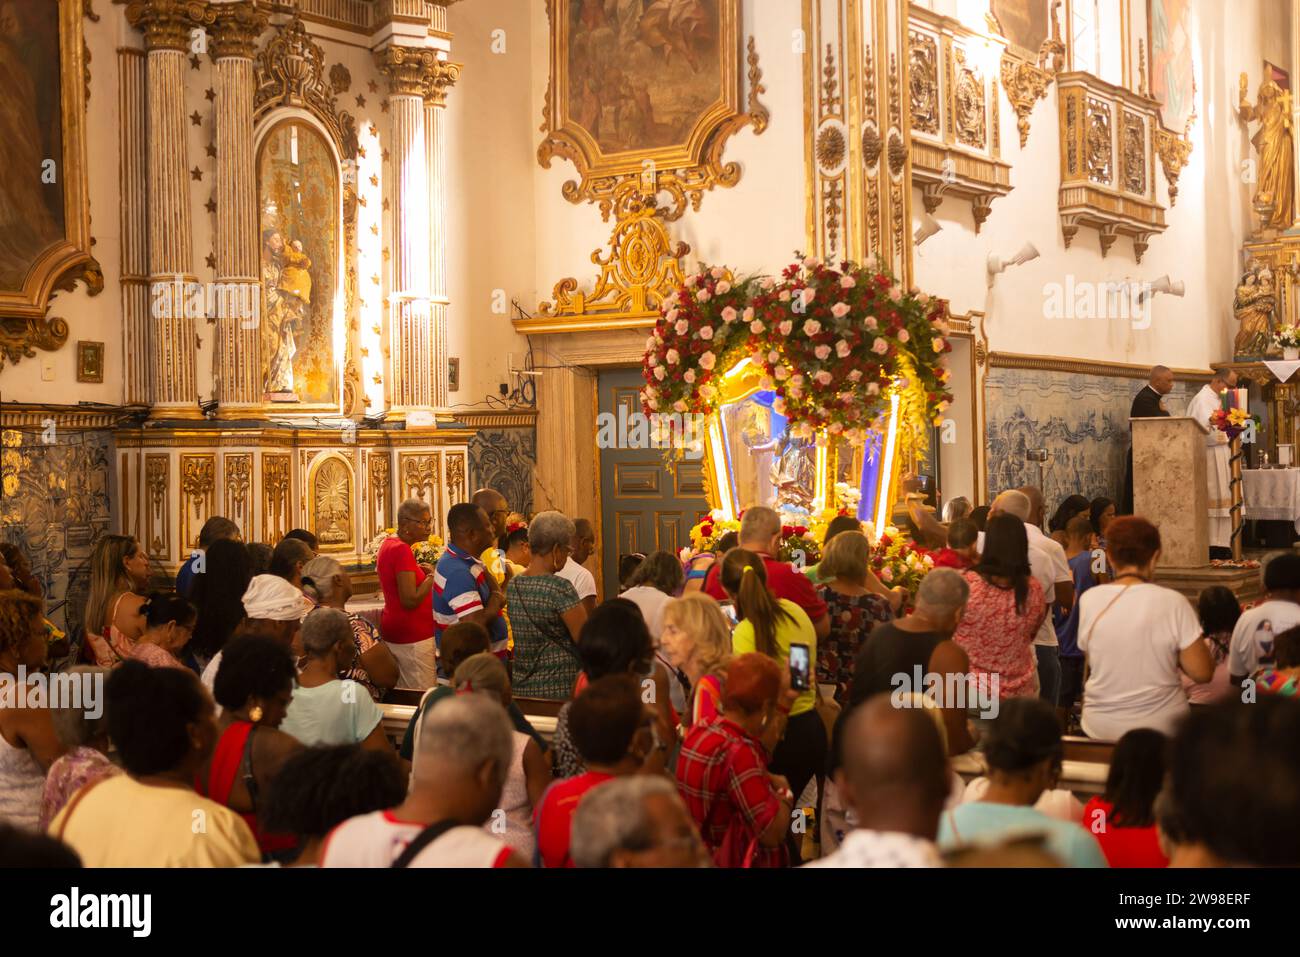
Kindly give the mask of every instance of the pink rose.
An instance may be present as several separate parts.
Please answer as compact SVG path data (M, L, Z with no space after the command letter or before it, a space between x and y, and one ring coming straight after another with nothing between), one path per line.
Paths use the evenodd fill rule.
M775 378L779 381L783 381L789 377L790 373L784 366L779 366L774 371Z
M700 387L699 392L702 398L708 401L712 401L716 395L716 389L711 385L705 384Z
M784 415L786 411L786 400L780 397L776 397L773 402L772 409L779 415Z
M754 334L761 334L764 328L762 321L755 319L750 325L750 331Z
M729 281L723 280L718 282L715 288L715 293L721 295L731 291L732 287Z
M880 575L881 581L888 582L892 581L894 576L892 570L889 566L886 566L881 569Z
M685 413L688 407L685 402L681 400L677 400L672 407L676 412Z
M768 352L767 361L774 365L779 362L780 354L775 350Z
M802 386L805 377L800 373L795 373L791 378L791 383L797 387Z
M889 298L892 302L897 303L902 299L902 291L899 286L895 285L889 289Z
M864 326L869 329L874 330L878 329L878 322L876 318L872 316L867 316L864 320Z
M653 368L658 364L658 360L656 356L652 352L647 358L647 365Z
M742 314L742 318L745 322L749 322L753 320L755 315L755 312L752 306L745 308Z
M770 276L764 276L760 283L760 287L765 291L769 291L775 287L775 279Z
M905 343L909 341L910 335L906 329L902 329L898 334L898 338L900 342Z
M714 266L710 273L713 279L718 280L722 279L725 274L725 270L721 267Z
M847 358L852 350L846 340L841 339L836 344L836 353L839 358Z
M657 380L662 381L666 375L666 369L662 366L658 366L654 368L653 374Z
M668 364L678 364L680 357L676 349L669 349L666 354L665 359Z
M872 351L880 355L885 354L888 350L888 343L882 338L877 337L872 346Z
M805 287L800 294L803 304L806 306L810 305L815 299L816 295L816 290L812 287Z
M693 369L687 369L683 375L683 380L689 384L694 384L696 376Z
M724 322L729 324L737 320L738 314L736 310L733 306L728 306L723 309L721 314Z
M846 303L840 302L833 305L831 310L832 314L835 318L842 318L850 312L850 308Z
M674 324L674 329L678 336L682 336L686 334L689 329L689 323L685 320L679 320Z
M877 257L874 253L867 256L863 263L864 267L869 271L875 271L878 267L879 262Z
M824 370L817 373L814 378L817 383L824 386L829 385L833 378L832 374L828 371Z
M699 338L706 341L710 341L714 337L714 332L712 326L704 326L699 331Z
M793 324L791 320L784 320L778 324L778 331L782 337L787 337L792 333Z
M830 346L823 344L817 346L814 351L815 355L818 360L824 360L828 358L830 354Z
M840 434L843 430L843 425L838 422L832 422L829 427L829 431L834 434Z
M820 322L814 319L808 319L803 326L803 330L806 335L811 337L817 335L821 330Z
M700 357L700 366L707 371L713 370L716 363L716 356L710 351L705 351Z
M855 369L848 372L848 380L855 383L861 380L862 373L860 370Z
M786 302L790 301L791 297L791 293L788 289L784 289L777 295L781 302Z
M679 313L678 309L675 307L668 310L665 314L665 318L668 323L674 323L677 319Z
M707 289L700 289L697 294L697 299L701 302L706 302L711 299L711 295Z
M647 338L646 344L646 348L647 352L653 351L656 347L657 343L655 337L651 336Z

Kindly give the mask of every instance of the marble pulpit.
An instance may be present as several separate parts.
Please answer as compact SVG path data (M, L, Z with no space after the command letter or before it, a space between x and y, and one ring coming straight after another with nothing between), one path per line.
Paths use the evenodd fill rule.
M1160 566L1172 569L1197 568L1208 565L1209 546L1208 537L1205 431L1195 419L1186 417L1132 418L1134 497L1134 512L1159 526L1162 545Z

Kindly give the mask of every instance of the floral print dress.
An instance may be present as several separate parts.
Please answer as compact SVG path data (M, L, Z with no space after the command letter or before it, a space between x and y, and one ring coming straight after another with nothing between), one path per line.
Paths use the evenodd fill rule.
M830 632L827 638L817 644L817 680L819 684L831 684L835 686L834 698L842 705L847 704L849 689L852 682L856 657L876 624L893 620L893 615L888 600L876 594L850 596L839 593L829 586L820 588L820 596L827 606L830 620Z

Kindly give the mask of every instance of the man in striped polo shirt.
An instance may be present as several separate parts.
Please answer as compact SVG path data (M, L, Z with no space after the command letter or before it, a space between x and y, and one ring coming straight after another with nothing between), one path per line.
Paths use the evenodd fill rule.
M492 524L482 508L471 503L461 503L450 508L447 519L450 541L435 567L432 605L435 635L439 639L447 627L459 621L477 622L487 629L492 640L492 652L504 659L508 654L508 632L502 613L505 603L504 593L493 575L488 572L479 558L494 540Z

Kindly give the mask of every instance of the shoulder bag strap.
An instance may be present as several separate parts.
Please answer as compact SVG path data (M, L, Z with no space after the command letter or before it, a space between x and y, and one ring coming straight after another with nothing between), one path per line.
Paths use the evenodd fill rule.
M401 853L391 866L395 869L401 869L409 867L413 860L428 846L448 831L460 825L456 820L445 820L430 825L423 829Z
M79 789L68 803L63 814L63 819L55 838L62 841L69 821L75 808L91 789L109 778L102 777Z

